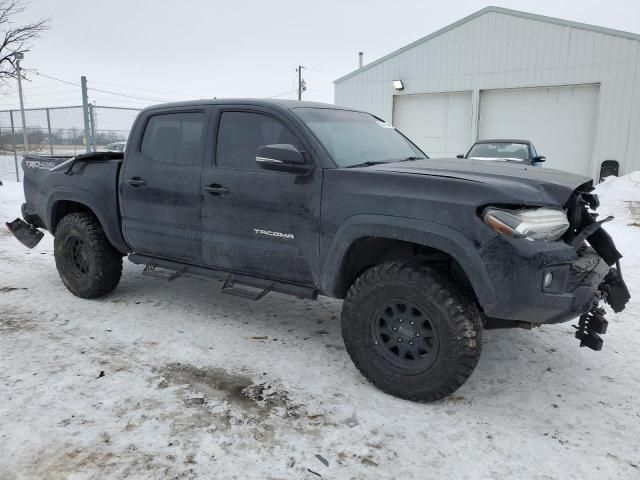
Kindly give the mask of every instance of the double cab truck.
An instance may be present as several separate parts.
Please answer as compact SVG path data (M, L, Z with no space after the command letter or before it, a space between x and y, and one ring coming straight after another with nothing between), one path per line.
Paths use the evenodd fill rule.
M168 272L173 280L184 273L221 279L225 293L260 299L272 291L314 300L319 294L344 300L340 322L347 352L362 374L386 393L417 401L433 401L451 394L471 376L481 354L483 329L536 326L578 319L576 334L580 344L599 351L606 328L604 302L617 312L623 309L630 296L621 275L619 252L594 211L599 205L590 179L565 172L507 163L467 159L431 159L399 131L371 114L331 105L306 102L242 99L175 103L146 108L136 118L124 152L99 152L68 158L25 157L23 218L6 224L21 242L32 248L47 229L54 237L55 263L63 283L74 295L89 299L106 295L118 286L125 257L152 273Z

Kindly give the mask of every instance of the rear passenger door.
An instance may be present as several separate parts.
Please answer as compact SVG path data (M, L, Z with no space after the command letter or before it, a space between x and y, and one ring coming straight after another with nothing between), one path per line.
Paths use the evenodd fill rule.
M256 163L257 150L261 146L271 144L292 144L305 153L307 160L313 162L304 138L285 116L257 107L219 108L216 124L211 134L215 136L214 162L205 164L202 183L204 193L203 210L203 255L206 264L213 267L309 285L317 285L318 277L319 219L322 176L322 169L317 166L309 176L263 170Z
M204 156L207 120L207 113L204 109L150 112L136 123L142 130L131 136L138 143L128 145L125 162L121 174L121 206L123 230L126 241L135 252L193 263L202 263L202 236L200 179Z

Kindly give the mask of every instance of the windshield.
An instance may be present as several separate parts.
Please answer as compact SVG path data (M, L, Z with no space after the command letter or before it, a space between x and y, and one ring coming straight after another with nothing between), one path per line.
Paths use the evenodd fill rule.
M529 157L527 144L508 142L493 142L491 143L478 143L474 145L468 153L467 158L486 158L510 160L527 160Z
M315 135L329 153L338 166L347 167L366 164L385 163L420 158L426 158L426 155L395 129L390 125L366 113L333 109L307 108L302 107L294 110Z

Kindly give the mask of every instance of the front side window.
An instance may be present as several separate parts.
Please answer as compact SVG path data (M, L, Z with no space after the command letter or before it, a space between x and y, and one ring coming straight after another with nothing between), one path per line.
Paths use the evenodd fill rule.
M203 135L206 117L204 112L182 112L178 113L169 113L154 115L148 120L141 145L141 152L156 163L171 165L197 165L201 163L203 152Z
M279 121L267 115L250 112L238 112L228 111L221 114L217 140L216 155L216 164L220 167L232 168L239 170L257 170L256 157L259 147L274 144L290 144L299 148L298 142L292 132Z
M302 107L293 110L300 117L323 145L338 166L343 167L348 167L371 163L386 163L418 158L426 158L425 154L392 126L367 113L345 110L321 108L310 108Z

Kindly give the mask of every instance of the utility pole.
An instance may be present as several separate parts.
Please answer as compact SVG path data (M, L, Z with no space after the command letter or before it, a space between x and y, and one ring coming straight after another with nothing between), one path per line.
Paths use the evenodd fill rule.
M83 107L84 127L85 147L86 153L91 152L91 144L90 140L91 132L90 134L89 111L88 96L87 87L87 83L86 76L81 76L81 81L82 99Z
M95 101L94 104L89 104L89 113L91 128L91 148L94 153L96 150L96 132L95 115L94 113Z
M9 112L11 128L12 136L12 142L14 154L14 162L16 174L16 178L17 182L20 182L19 166L18 161L17 149L15 135L14 119L13 115L14 111L10 110Z
M50 150L51 157L52 156L54 155L53 138L51 124L49 107L45 109L46 115L48 133L48 137Z
M303 66L299 65L297 69L298 75L298 101L302 101L302 92L307 90L306 89L306 83L302 77L302 72Z
M20 62L24 57L23 53L19 52L14 53L14 57L16 61L16 66L18 85L19 97L21 114L22 128L23 131L24 153L26 155L28 151L28 139L26 127L25 111L24 106L23 93L21 79L21 71Z

